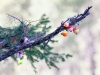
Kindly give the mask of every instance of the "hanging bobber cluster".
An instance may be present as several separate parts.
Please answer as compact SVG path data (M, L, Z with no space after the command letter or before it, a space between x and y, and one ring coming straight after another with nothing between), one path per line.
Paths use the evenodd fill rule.
M19 51L16 55L18 64L22 64L23 62L23 58L24 56L23 51Z
M68 24L70 23L62 21L61 24L62 25L66 28L65 30L61 32L61 35L65 37L66 36L68 36L68 33L71 32L75 32L73 33L78 34L79 30L78 28L71 25Z

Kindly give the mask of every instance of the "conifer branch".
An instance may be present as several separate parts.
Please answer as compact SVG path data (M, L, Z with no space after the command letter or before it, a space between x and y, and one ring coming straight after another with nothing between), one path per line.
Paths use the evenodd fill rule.
M13 55L19 51L24 50L22 49L30 48L30 47L38 45L45 42L46 41L47 41L55 36L60 32L66 28L63 26L63 24L59 27L53 32L44 37L37 40L33 42L27 43L29 44L18 45L14 47L14 48L7 52L5 52L1 54L0 55L0 61L1 61ZM89 9L93 6L89 6L91 7L87 7L89 8L85 10L83 14L78 14L78 15L67 19L67 20L64 22L69 21L69 25L74 25L85 18L85 17L89 15ZM23 22L18 19L21 23ZM10 14L10 16L11 16L11 15ZM14 18L15 18L15 17L14 16Z

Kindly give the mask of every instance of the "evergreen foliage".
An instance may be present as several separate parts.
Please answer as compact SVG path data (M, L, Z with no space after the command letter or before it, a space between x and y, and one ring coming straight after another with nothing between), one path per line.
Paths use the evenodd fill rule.
M39 60L45 60L46 63L49 67L50 69L51 67L52 66L58 69L58 67L54 64L58 62L58 59L61 59L61 61L65 61L65 56L66 58L68 57L72 57L71 55L65 54L60 54L52 52L53 47L52 47L49 45L45 43L41 43L40 45L34 46L31 47L24 50L23 50L25 55L26 55L28 60L29 60L31 64L34 68L35 69L37 68L34 66L34 62L39 62ZM2 43L2 40L5 40L4 46L1 48L0 53L1 54L2 52L6 52L5 51L4 49L8 50L9 48L9 50L18 44L23 36L25 36L23 31L24 29L23 30L23 25L19 24L21 25L19 25L15 27L8 28L4 28L0 27L0 40ZM27 26L23 20L24 25L28 27L28 33L25 35L29 38L32 38L33 40L37 40L45 36L46 36L46 35L49 31L51 28L52 27L47 24L50 22L48 16L47 18L45 14L43 14L40 19L36 24L34 24L30 21L27 21ZM52 40L54 39L50 40L50 43L55 43L59 41L57 40ZM11 56L16 62L16 56L14 55L12 56Z

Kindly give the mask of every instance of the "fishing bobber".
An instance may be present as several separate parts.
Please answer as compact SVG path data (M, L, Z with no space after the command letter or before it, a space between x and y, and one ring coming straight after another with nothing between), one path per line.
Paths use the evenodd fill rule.
M23 57L23 53L24 52L20 51L16 54L16 57L21 59Z
M61 24L62 25L66 28L69 26L69 23L64 21L62 21Z
M65 22L63 26L66 28L69 26L69 23Z
M73 26L68 26L67 29L68 31L72 32L73 30Z
M24 52L20 51L16 54L18 64L22 64L23 62L23 53Z
M79 29L75 27L74 29L73 27L73 31L76 35L77 33L78 35Z
M63 31L62 31L61 35L65 37L68 36L68 32L65 30Z
M29 40L27 37L23 37L20 42L20 43L24 44L22 43L27 44L28 44Z

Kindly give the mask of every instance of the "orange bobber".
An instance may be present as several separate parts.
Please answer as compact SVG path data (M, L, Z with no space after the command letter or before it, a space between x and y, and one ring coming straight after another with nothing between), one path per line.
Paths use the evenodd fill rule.
M62 31L61 35L65 37L68 36L68 32L64 30L65 31Z

